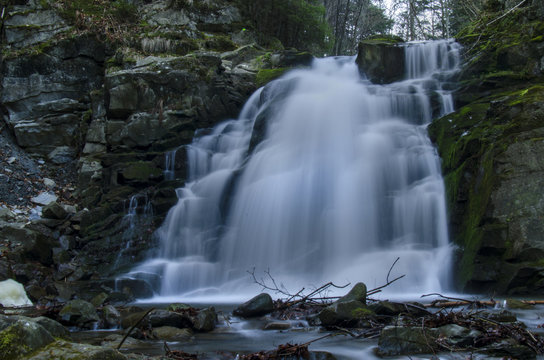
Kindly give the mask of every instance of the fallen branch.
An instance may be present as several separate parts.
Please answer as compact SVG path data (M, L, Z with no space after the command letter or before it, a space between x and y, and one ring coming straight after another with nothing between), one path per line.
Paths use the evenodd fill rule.
M143 320L148 314L154 310L156 310L154 308L150 308L127 332L119 344L116 349L119 350L127 338L131 333Z

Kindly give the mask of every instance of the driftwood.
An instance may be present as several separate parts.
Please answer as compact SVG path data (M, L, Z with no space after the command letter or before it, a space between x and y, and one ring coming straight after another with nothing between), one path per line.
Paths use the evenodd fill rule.
M184 352L180 350L171 350L165 341L164 344L165 355L168 359L181 360L195 360L199 359L197 354L192 354Z
M331 336L334 334L327 334L327 335L320 337L299 345L297 344L285 344L279 345L277 349L270 351L263 351L255 353L244 355L239 356L239 360L276 360L283 359L287 357L293 357L303 359L310 359L310 354L308 348L308 346L312 343L323 339Z

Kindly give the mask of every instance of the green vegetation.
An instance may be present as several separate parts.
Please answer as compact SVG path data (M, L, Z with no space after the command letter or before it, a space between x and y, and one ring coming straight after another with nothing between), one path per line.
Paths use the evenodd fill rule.
M316 0L236 0L243 14L251 23L257 32L261 43L266 46L276 38L286 47L293 47L303 50L309 50L317 52L325 52L331 47L331 31L324 18L325 12L325 8Z
M138 14L137 7L125 0L63 0L58 3L61 15L69 23L74 25L78 30L86 32L94 33L110 41L117 42L122 42L126 41L131 29L138 23Z
M256 79L256 84L258 87L263 86L269 82L278 78L284 74L284 73L290 69L291 68L276 68L274 69L260 69L257 74Z

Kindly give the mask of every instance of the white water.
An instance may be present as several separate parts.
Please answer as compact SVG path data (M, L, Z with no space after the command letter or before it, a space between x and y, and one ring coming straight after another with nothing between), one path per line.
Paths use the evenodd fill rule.
M128 275L153 281L163 301L192 297L199 300L231 301L253 295L259 290L247 272L253 269L259 278L269 269L276 281L294 293L302 287L316 286L331 281L341 284L363 281L371 288L385 283L391 265L400 258L390 275L390 279L403 274L407 276L386 289L390 295L442 291L449 286L451 249L449 245L443 184L438 155L427 137L426 126L432 119L431 94L440 100L440 114L453 111L451 95L440 83L459 68L458 45L448 40L427 43L410 43L406 50L406 68L407 80L384 86L374 85L360 78L353 58L317 59L311 69L293 71L256 92L245 105L239 119L220 124L208 134L196 137L192 145L188 147L189 179L185 187L177 190L179 201L170 211L159 233L161 245L159 254L136 268ZM267 114L266 137L254 148L249 148L255 119Z

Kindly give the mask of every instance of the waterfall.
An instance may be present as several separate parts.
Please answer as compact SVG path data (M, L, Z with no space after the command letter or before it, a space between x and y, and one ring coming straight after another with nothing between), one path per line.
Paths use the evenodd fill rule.
M448 81L459 65L459 45L449 40L406 44L406 80L387 85L375 85L361 77L352 57L316 59L311 68L292 71L253 94L236 120L227 121L210 130L201 130L187 149L189 177L185 187L177 189L178 203L170 210L164 223L158 231L161 243L158 255L135 268L128 276L152 279L160 296L199 296L239 294L245 290L255 293L248 270L260 274L269 270L276 280L292 291L330 281L340 283L364 281L370 288L383 284L395 259L400 258L390 276L407 275L386 290L394 294L419 293L443 290L449 286L451 249L449 244L444 190L439 158L427 135L426 127L433 117L433 103L438 99L439 116L454 110Z

